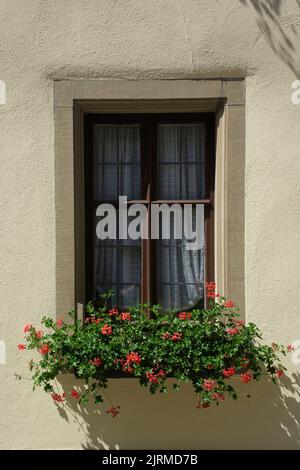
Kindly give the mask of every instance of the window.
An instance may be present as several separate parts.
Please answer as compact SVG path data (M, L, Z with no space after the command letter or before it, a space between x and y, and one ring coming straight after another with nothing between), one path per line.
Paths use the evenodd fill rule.
M164 117L177 116L180 123L185 113L189 113L192 122L206 121L206 160L211 167L209 174L214 174L213 156L215 152L215 189L211 178L208 193L212 202L210 215L207 204L205 212L205 250L211 254L205 257L206 277L215 280L219 291L229 298L233 298L239 306L241 315L245 315L245 84L244 78L235 77L231 79L168 80L59 80L53 82L54 117L55 196L56 206L55 220L56 234L56 254L55 258L56 274L56 309L58 318L69 319L67 312L75 307L78 318L82 319L84 310L82 306L92 297L91 276L87 276L91 262L87 258L91 251L91 239L88 222L90 207L86 210L86 182L87 178L85 167L88 154L92 155L91 148L85 149L84 141L89 146L86 138L89 120L98 113L104 116L103 123L114 114L120 117L147 114L154 119L154 112ZM215 224L210 224L213 215ZM214 152L214 139L217 147Z
M186 310L204 305L204 279L213 279L213 216L214 174L214 113L194 113L190 114L133 114L129 115L89 114L85 116L84 148L85 152L85 285L86 299L98 298L102 291L113 289L112 304L122 308L142 302L159 303L166 310ZM192 217L195 226L196 204L200 205L200 230L202 242L199 250L187 250L187 238L174 239L174 215L170 211L171 239L113 239L100 240L96 235L96 226L99 219L96 215L96 208L103 203L112 204L118 212L119 196L127 196L129 208L134 203L144 204L148 210L148 222L151 227L151 206L159 204L178 204L183 208L185 204L193 204Z

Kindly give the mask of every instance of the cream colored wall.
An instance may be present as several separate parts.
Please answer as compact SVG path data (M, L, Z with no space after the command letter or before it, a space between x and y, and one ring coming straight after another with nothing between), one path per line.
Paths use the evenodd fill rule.
M110 394L121 407L121 413L116 419L95 413L92 407L84 418L75 411L60 414L47 395L40 391L32 393L30 381L14 379L14 372L27 376L28 355L17 353L16 345L21 339L21 330L25 322L38 323L45 312L55 314L56 294L53 91L53 79L130 79L232 77L246 77L246 318L260 325L267 341L277 340L286 343L300 338L299 298L300 294L300 184L300 107L291 103L291 83L300 73L300 5L296 0L271 2L277 5L264 20L258 7L270 5L268 1L216 0L132 0L70 0L42 1L0 0L0 79L6 83L6 104L0 104L1 180L0 188L1 226L1 301L0 338L5 341L7 350L6 365L0 365L1 382L0 419L0 448L79 448L93 446L111 448L300 448L299 367L287 359L288 376L279 388L269 383L241 388L243 394L237 403L227 401L219 408L199 411L193 407L194 398L188 385L177 394L153 397L138 387L134 380L113 381ZM244 394L247 387L253 398L247 399Z

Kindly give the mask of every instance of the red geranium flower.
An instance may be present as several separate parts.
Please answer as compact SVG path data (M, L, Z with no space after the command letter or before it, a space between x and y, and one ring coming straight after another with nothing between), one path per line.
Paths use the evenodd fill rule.
M132 352L131 352L127 354L126 359L129 362L136 363L134 364L139 364L141 362L141 358L138 353Z
M50 348L49 345L45 344L41 346L38 350L39 353L43 355L45 355L49 353L50 352Z
M117 407L113 406L106 410L107 415L108 414L110 414L114 417L116 417L119 413L120 408L118 405Z
M225 399L225 395L221 393L216 392L212 394L212 398L215 400L219 400L224 401Z
M126 361L123 364L123 370L128 372L132 372L133 371L132 364L140 364L141 360L141 358L139 354L134 352L129 352L126 357Z
M59 319L60 320L57 320L56 324L58 328L61 328L63 325L63 321Z
M171 336L171 340L174 341L178 341L182 339L182 334L178 332L176 332Z
M153 370L146 372L146 376L150 383L156 384L160 381L158 380L160 377L164 377L166 374L166 372L165 371L161 369L156 373Z
M220 294L219 293L209 292L207 294L208 299L209 298L216 298L220 297Z
M229 367L231 368L225 369L223 371L223 375L225 378L229 378L235 374L235 368L233 367Z
M162 335L162 339L166 340L170 338L170 336L171 336L169 332L166 332Z
M118 315L119 312L118 309L114 308L115 309L110 309L108 313L110 315L108 316L113 316Z
M215 282L207 282L206 285L207 293L207 297L210 298L215 298L220 297L220 294L216 293L215 294L216 284Z
M52 393L51 396L53 400L54 401L59 403L63 403L63 402L65 399L66 394L65 393L61 394L56 393Z
M24 330L23 328L24 333L26 333L30 332L30 331L33 327L33 325L31 324L27 324L24 326Z
M101 365L103 361L101 360L103 359L96 357L98 358L95 358L89 361L91 364L96 366L97 367Z
M192 318L192 314L189 312L181 312L178 314L178 318L182 320L184 320L191 319Z
M284 371L281 369L280 369L276 371L276 376L279 378L283 376L284 375Z
M214 282L206 282L206 289L209 290L215 290L216 286L216 283Z
M208 379L204 379L203 386L204 390L209 391L210 391L214 388L216 384L214 380Z
M228 334L232 336L238 333L239 333L239 331L237 327L233 328L227 328L226 331Z
M295 349L296 348L292 345L291 344L287 345L287 351L290 352L294 351Z
M24 344L18 344L17 346L20 351L25 350L26 349L26 345Z
M150 371L146 372L146 376L149 381L150 382L154 384L158 383L159 382L157 377L156 376L153 372L148 372Z
M167 374L166 373L164 370L160 369L156 374L157 377L163 377Z
M229 308L233 308L235 305L233 301L232 300L228 300L224 303L224 307Z
M79 399L80 395L79 394L75 389L72 389L71 394L72 397L76 399Z
M130 313L126 312L122 312L121 315L121 320L126 321L131 320L132 318Z
M37 330L39 331L36 331L35 336L37 339L41 339L43 336L44 335L42 331L41 330Z
M112 327L106 324L101 328L101 333L104 335L108 335L112 334Z
M249 373L247 372L243 374L241 374L241 381L245 384L251 381L252 377L253 376Z

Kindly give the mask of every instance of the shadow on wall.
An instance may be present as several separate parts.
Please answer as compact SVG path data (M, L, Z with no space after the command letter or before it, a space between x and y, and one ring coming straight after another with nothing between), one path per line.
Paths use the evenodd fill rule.
M255 10L257 18L256 19L257 24L262 34L271 48L280 59L290 68L297 78L300 78L300 0L293 0L294 4L299 10L296 15L283 15L282 11L287 2L283 0L239 0L244 6L251 7Z
M284 376L280 387L267 380L258 383L254 382L246 385L237 383L239 398L236 402L231 399L227 400L218 407L214 406L208 409L199 410L194 407L196 400L190 386L184 385L179 392L172 392L153 397L146 389L140 387L136 379L114 379L110 381L108 393L115 405L120 405L120 414L115 418L106 414L105 409L111 405L108 401L100 406L91 404L84 408L80 406L76 400L69 401L63 408L57 405L60 416L72 425L78 426L78 432L82 437L82 449L89 449L205 449L300 449L300 376L297 372L290 379ZM75 382L65 375L59 382L66 392L70 392ZM80 381L76 379L76 389L80 391ZM249 392L250 398L246 397Z

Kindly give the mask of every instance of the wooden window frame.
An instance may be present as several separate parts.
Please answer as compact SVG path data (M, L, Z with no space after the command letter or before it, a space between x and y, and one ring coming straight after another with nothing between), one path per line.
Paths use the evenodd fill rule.
M76 197L85 199L85 207L84 220L79 221L85 228L85 249L82 257L84 265L80 267L80 271L85 271L85 280L84 303L86 303L94 297L92 286L94 282L93 276L94 268L94 220L93 212L97 206L103 202L116 205L119 201L101 201L94 198L94 182L95 160L94 139L93 128L98 124L139 124L141 128L141 166L142 170L141 181L141 199L128 201L128 204L141 203L150 208L151 204L176 203L183 205L184 203L204 205L205 257L205 280L214 280L214 188L215 172L215 113L178 113L142 114L138 113L124 114L85 114L84 123L84 191ZM196 123L205 124L205 198L190 200L160 200L156 198L157 163L157 125L162 124ZM155 267L155 241L150 239L141 239L141 269L140 302L149 304L157 302L156 296Z
M55 263L55 300L57 317L69 321L68 311L84 301L84 274L80 269L85 234L80 222L84 214L84 207L77 195L84 185L82 169L84 160L83 137L84 116L88 113L140 113L213 112L216 116L216 161L214 210L215 214L214 233L215 280L219 291L229 298L233 299L239 307L241 316L246 319L245 304L245 139L246 123L245 100L246 93L245 80L239 76L230 78L215 78L179 80L132 80L102 79L58 80L53 82L54 149L55 195L55 242L56 246Z

